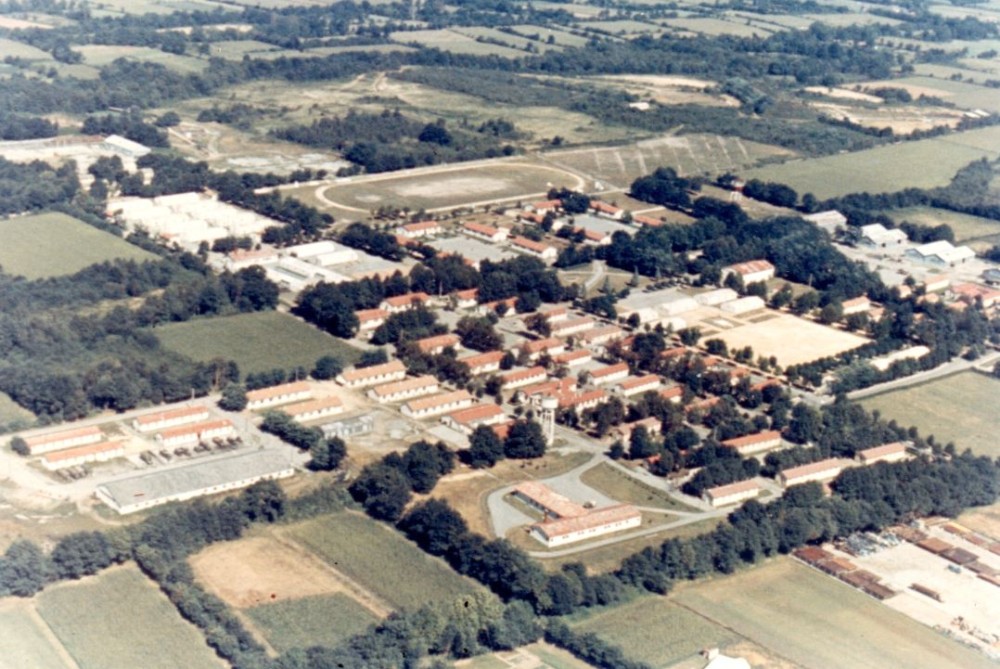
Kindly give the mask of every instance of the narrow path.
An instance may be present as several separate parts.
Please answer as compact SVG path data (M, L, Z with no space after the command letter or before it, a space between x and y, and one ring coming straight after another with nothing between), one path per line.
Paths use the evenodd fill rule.
M34 602L25 607L29 617L52 647L61 660L66 665L67 669L81 669L79 665L58 638L45 620L38 612L34 604Z

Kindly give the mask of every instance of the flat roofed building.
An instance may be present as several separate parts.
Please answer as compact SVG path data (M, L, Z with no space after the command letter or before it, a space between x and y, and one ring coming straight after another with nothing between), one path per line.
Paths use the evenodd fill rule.
M505 354L503 351L490 351L485 353L475 354L461 358L457 361L467 365L471 374L476 375L498 371L500 368L500 363Z
M41 462L43 467L50 471L77 466L94 462L104 462L119 457L123 457L125 453L123 441L105 441L43 454Z
M869 465L878 462L896 462L907 458L907 444L904 442L894 442L867 449L856 452L856 458L858 462L864 465Z
M471 237L491 243L496 243L501 242L507 239L509 232L506 228L500 228L488 225L472 222L466 222L463 226L463 232Z
M96 443L104 439L103 433L98 426L87 426L28 437L24 437L30 455L37 455L73 447Z
M450 413L441 419L444 424L467 435L471 435L476 428L481 425L492 426L508 420L501 406L494 403L485 403L476 405Z
M210 416L208 409L202 406L185 406L140 416L134 419L132 425L137 431L145 433L157 431L185 424L207 420Z
M246 487L262 480L285 478L294 474L294 468L285 454L278 450L257 450L223 457L200 460L178 467L166 469L108 482L97 487L95 496L117 512L123 515L165 504Z
M780 484L784 487L815 481L822 482L830 481L838 476L842 470L851 464L849 460L838 458L829 458L824 460L787 469L779 473L777 479Z
M781 435L779 431L770 430L734 438L723 441L721 445L736 449L740 455L750 455L764 451L775 447L781 445Z
M347 388L362 387L387 383L404 379L406 375L406 368L403 362L396 360L381 364L345 371L338 375L336 381Z
M415 340L414 344L421 353L433 355L439 354L447 348L459 346L461 341L460 336L453 334L443 334Z
M711 505L716 508L738 503L756 497L760 491L759 485L755 480L751 479L711 488L703 492L703 499Z
M465 390L456 390L409 401L402 405L400 412L412 418L422 418L441 415L471 406L475 400L473 396Z
M538 366L534 367L509 371L500 375L501 385L501 389L506 390L510 390L519 388L541 382L546 380L548 376L545 368Z
M218 438L224 438L236 435L236 431L232 422L227 419L219 419L181 426L164 430L156 434L156 440L164 447L184 446Z
M343 439L349 438L371 433L374 429L374 418L370 415L365 415L347 418L322 425L320 429L322 430L325 438L336 437Z
M773 264L766 260L762 259L757 259L731 265L723 268L722 272L723 278L730 274L736 274L740 276L745 284L767 281L775 276L775 268Z
M584 515L548 521L532 525L532 534L549 547L560 546L640 526L642 521L640 510L631 505L621 504L591 511Z
M591 383L598 385L607 384L626 379L629 375L629 367L627 363L622 362L604 366L588 373Z
M419 377L406 379L386 384L376 386L368 391L368 397L382 403L393 402L406 400L438 392L439 386L438 380L434 377L429 375L424 375Z
M423 292L415 292L402 295L385 298L378 307L390 313L398 313L416 308L427 303L430 298L428 294Z
M630 377L625 379L620 383L615 386L614 391L625 397L630 397L647 392L656 390L661 384L660 377L654 374L649 374L639 377Z
M311 400L282 407L281 411L288 415L297 422L302 422L321 419L343 413L345 409L342 401L338 397L331 396L323 398Z
M252 410L261 409L282 404L308 399L312 397L312 391L308 383L304 381L299 381L250 391L246 392L247 400L247 408Z

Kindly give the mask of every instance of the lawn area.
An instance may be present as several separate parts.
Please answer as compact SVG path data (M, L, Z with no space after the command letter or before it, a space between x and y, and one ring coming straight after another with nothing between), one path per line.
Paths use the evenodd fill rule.
M364 586L397 608L417 608L430 602L455 600L480 588L475 582L457 574L444 562L426 554L395 531L359 513L345 512L325 516L289 527L288 535L298 543L314 552L329 564Z
M706 647L724 647L739 640L738 635L701 617L664 597L646 596L623 605L601 610L572 624L574 631L594 633L606 641L621 647L630 659L647 663L653 667L665 668L694 655Z
M942 378L926 383L864 399L861 403L867 410L879 410L885 420L895 419L902 426L916 425L924 436L933 434L940 443L954 441L959 450L971 448L975 454L1000 457L1000 442L997 438L997 417L1000 413L1000 381L987 375L970 371Z
M632 477L607 463L602 463L585 472L581 477L582 482L620 502L640 506L660 508L668 510L691 511L696 510L691 507L677 501L668 494Z
M256 606L244 611L263 632L271 645L281 653L294 648L306 648L317 645L335 647L345 640L364 631L371 624L377 622L377 617L346 594L337 593L330 595L313 596L300 599L290 599Z
M69 665L60 658L59 652L45 635L36 620L37 616L32 610L30 601L10 597L0 600L0 666L13 668L50 669L68 669Z
M217 357L236 361L242 373L267 371L278 368L287 370L301 365L309 371L318 358L324 355L333 355L339 358L346 368L360 358L360 351L332 336L287 314L270 311L191 321L165 325L152 330L166 348L199 361L209 361Z
M81 669L177 669L217 669L224 666L208 646L198 630L183 619L165 596L133 566L111 568L96 577L90 577L81 582L60 584L47 589L37 597L38 611Z
M810 192L822 199L857 192L881 193L899 191L908 187L929 188L947 185L958 169L979 158L995 159L1000 153L1000 128L991 127L982 129L956 133L937 138L893 144L857 152L796 161L750 170L746 177L787 184L802 194Z
M997 667L988 658L950 639L837 580L787 558L780 558L732 576L679 585L669 599L688 608L807 669L855 669L859 667L906 667L910 669L984 669Z
M118 258L140 261L155 260L156 256L109 233L97 229L62 213L47 213L8 219L0 221L0 267L6 274L23 276L29 280L72 274L94 264Z

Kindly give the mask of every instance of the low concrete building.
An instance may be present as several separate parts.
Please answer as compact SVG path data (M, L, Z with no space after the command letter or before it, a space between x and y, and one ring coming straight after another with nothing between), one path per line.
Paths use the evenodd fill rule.
M282 407L281 411L285 413L298 422L305 422L325 418L343 413L345 409L343 402L337 397L332 396L298 403Z
M654 391L661 385L661 381L660 377L654 374L649 374L638 377L628 377L615 386L613 390L618 394L627 398L647 392Z
M837 477L843 469L851 465L851 461L840 458L829 458L824 460L787 469L780 472L777 477L778 482L784 487L788 487L809 482L825 482L830 481Z
M511 370L500 375L501 385L501 390L512 390L545 381L548 376L544 367L537 366L530 368Z
M907 458L907 444L904 442L893 442L879 446L858 451L855 456L858 462L863 465L869 465L879 462L896 462Z
M525 342L521 348L527 353L530 360L535 360L543 354L554 356L565 352L566 348L566 344L563 340L553 337Z
M429 294L422 292L415 292L402 295L385 298L378 307L392 314L399 313L422 306L426 306L430 299Z
M443 334L415 340L414 344L421 353L428 355L436 355L441 353L448 348L455 348L460 346L461 340L459 336L454 334Z
M352 388L383 384L404 379L407 372L404 363L398 360L395 360L382 364L345 371L338 375L336 379L339 384L346 387Z
M742 456L747 456L762 452L781 445L781 435L779 431L771 430L735 438L729 439L722 442L723 446L734 448Z
M208 409L202 406L184 406L137 417L132 422L133 428L140 432L145 433L153 432L186 424L208 420L210 416Z
M87 426L48 433L24 438L30 455L37 455L74 447L97 443L104 439L104 435L98 426Z
M337 437L343 439L360 436L371 433L374 429L374 417L370 415L365 415L347 418L322 425L320 429L322 430L325 438Z
M956 247L946 240L939 240L907 250L905 254L910 259L934 265L950 267L963 263L975 257L975 252L967 246Z
M628 363L623 362L610 365L606 365L598 369L588 372L589 382L595 385L601 385L614 383L625 379L630 375Z
M51 471L78 466L95 462L104 462L119 457L123 457L125 453L124 443L120 441L105 441L43 454L41 463L44 468Z
M376 308L355 311L355 315L358 319L359 323L359 333L370 333L385 323L390 314L385 310Z
M257 410L297 401L305 400L312 398L312 389L306 381L299 381L246 392L248 409Z
M594 328L596 323L591 317L578 317L576 318L563 320L554 323L550 323L551 335L557 337L565 337L578 334Z
M766 260L758 259L732 265L722 268L722 277L724 278L731 274L736 274L742 278L744 285L766 281L775 277L775 268L773 264Z
M702 496L705 501L715 508L734 504L757 497L760 491L759 485L755 480L751 479L711 488L705 491Z
M538 258L547 263L555 262L558 256L558 252L555 247L520 236L516 236L510 240L511 247L515 250Z
M473 222L465 222L462 231L466 234L474 238L490 243L498 243L507 239L509 232L506 228L500 228Z
M415 239L422 238L439 234L443 231L441 227L436 221L429 220L425 221L412 223L400 226L396 231L396 233L408 239Z
M368 391L368 396L380 403L403 401L422 396L437 393L439 389L439 382L435 377L428 375L402 380L387 384L376 386Z
M621 504L593 510L583 515L542 522L532 526L531 534L548 547L555 547L577 542L641 526L642 521L641 512L630 504Z
M588 350L582 349L572 351L568 351L551 357L553 361L556 365L563 365L570 368L589 363L593 361L593 354Z
M236 435L236 431L232 422L227 419L218 419L166 429L156 434L156 440L163 448L169 448L192 445L218 438L228 438Z
M478 375L499 371L501 362L505 354L503 351L490 351L488 352L475 354L460 358L458 361L468 366L471 375Z
M401 413L412 418L419 419L449 413L472 406L475 401L474 397L465 390L456 390L418 399L411 400L402 405L400 409Z
M183 466L160 470L99 485L96 490L96 497L121 515L128 514L165 504L247 487L259 481L284 478L294 475L294 469L285 453L276 449L244 452L229 456L195 461Z
M443 417L442 422L446 425L466 435L471 435L476 428L481 425L491 426L505 422L507 418L502 408L494 403L483 403L453 412Z

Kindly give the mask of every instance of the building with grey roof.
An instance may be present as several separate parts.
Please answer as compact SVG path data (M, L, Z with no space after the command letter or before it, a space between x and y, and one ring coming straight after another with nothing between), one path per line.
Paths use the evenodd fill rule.
M108 482L98 486L95 492L97 498L122 515L128 514L165 504L247 487L259 481L284 478L294 475L294 468L288 455L277 449L262 449L221 457L192 462L183 466L160 470Z

